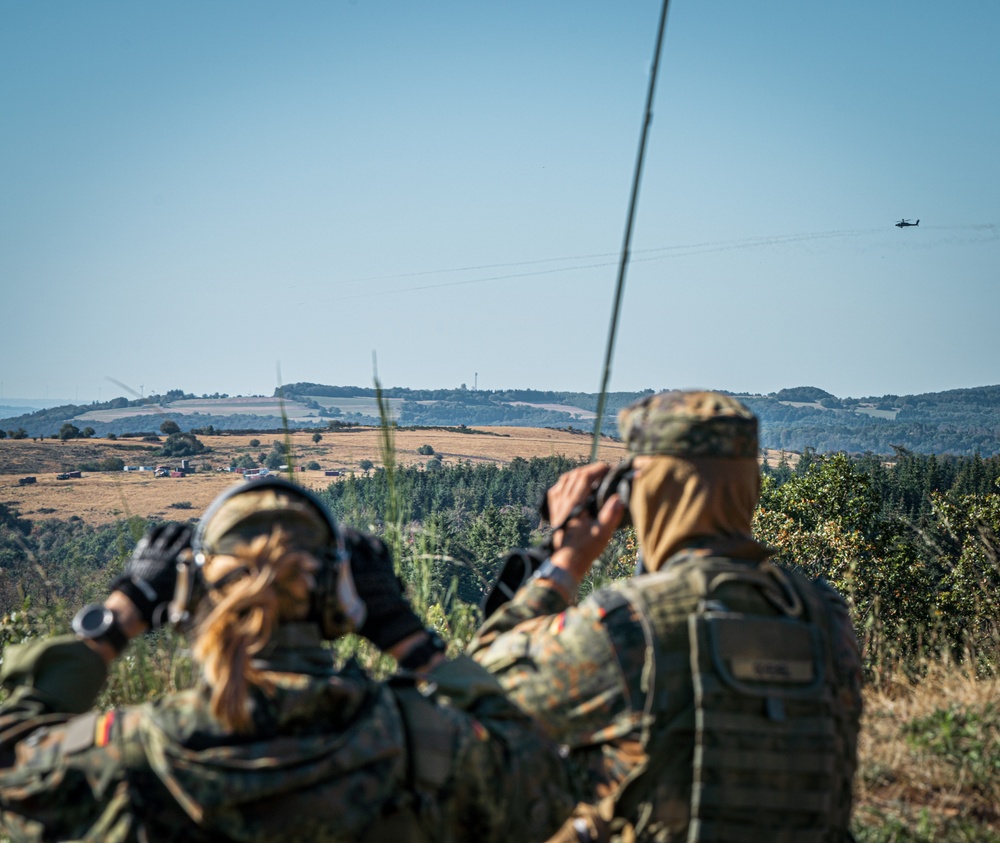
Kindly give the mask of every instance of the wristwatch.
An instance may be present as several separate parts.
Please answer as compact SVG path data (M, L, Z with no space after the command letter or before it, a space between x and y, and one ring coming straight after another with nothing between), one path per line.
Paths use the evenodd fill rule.
M414 670L424 665L435 655L446 651L447 645L435 631L427 630L427 639L411 649L398 663L400 668L406 670Z
M73 618L71 626L77 637L83 640L103 641L112 646L118 654L122 653L128 644L128 638L122 629L113 612L103 604L95 603L83 607Z
M567 592L569 604L575 602L579 589L579 582L565 569L554 565L551 558L547 558L532 576L531 580L546 579L561 586Z

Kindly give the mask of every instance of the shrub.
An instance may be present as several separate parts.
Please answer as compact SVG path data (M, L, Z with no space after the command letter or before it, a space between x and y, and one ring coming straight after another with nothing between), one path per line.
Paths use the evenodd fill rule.
M85 472L113 472L122 471L125 465L124 460L118 457L108 457L98 461L92 461L79 464L78 469Z
M78 438L82 436L80 429L68 422L62 425L58 434L60 440L64 441L75 438Z
M257 467L257 462L248 452L233 458L230 464L232 468L246 468L253 469Z
M290 455L283 442L275 440L272 444L272 449L270 453L266 455L264 463L267 468L274 470L280 469L283 465L290 464Z
M172 433L168 437L160 451L160 455L164 457L182 457L191 456L202 452L206 450L205 446L192 433Z
M421 455L430 456L435 453L433 447L428 444L424 444L417 449L417 453Z

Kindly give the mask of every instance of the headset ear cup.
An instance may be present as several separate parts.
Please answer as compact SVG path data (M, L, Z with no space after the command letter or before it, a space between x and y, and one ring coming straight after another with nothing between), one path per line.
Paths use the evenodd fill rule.
M312 605L310 617L319 624L324 640L335 640L348 633L355 631L364 621L364 606L357 594L350 573L350 563L338 551L331 551L322 561L322 567L316 578L316 586L312 596Z
M183 632L189 630L193 624L193 613L203 597L205 592L204 582L202 574L202 566L195 558L193 554L187 554L177 562L177 576L173 598L170 603L169 610L169 618L171 623Z

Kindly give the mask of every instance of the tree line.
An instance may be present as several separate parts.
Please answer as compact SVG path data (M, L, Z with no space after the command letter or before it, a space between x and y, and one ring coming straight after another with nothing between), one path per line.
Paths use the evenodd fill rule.
M1000 457L947 458L900 452L894 460L808 452L793 466L787 461L763 472L761 501L753 523L757 537L777 549L777 559L828 579L850 598L856 622L872 658L895 663L931 649L995 660L1000 606ZM321 495L339 521L386 536L396 553L401 575L424 607L434 607L445 627L469 631L476 626L475 610L509 549L540 543L547 527L540 520L536 504L546 488L575 463L562 457L515 459L506 469L492 464L443 464L433 471L395 466L331 484ZM102 528L90 527L77 518L29 522L7 505L0 505L0 612L9 613L25 605L78 605L98 595L121 566L147 524L135 518ZM637 553L634 535L622 530L583 590L632 571Z

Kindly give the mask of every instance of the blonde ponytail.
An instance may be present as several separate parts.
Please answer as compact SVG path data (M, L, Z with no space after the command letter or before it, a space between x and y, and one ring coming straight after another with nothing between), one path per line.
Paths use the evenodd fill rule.
M211 689L211 712L224 726L235 732L247 732L252 730L252 715L249 702L251 685L270 691L271 686L263 672L253 666L253 660L266 646L280 621L303 619L307 615L310 594L315 585L314 575L320 564L311 554L290 547L288 534L277 526L270 534L258 536L230 553L211 556L205 565L204 576L209 585L231 576L231 581L217 589L209 588L208 599L213 607L199 626L194 654Z

